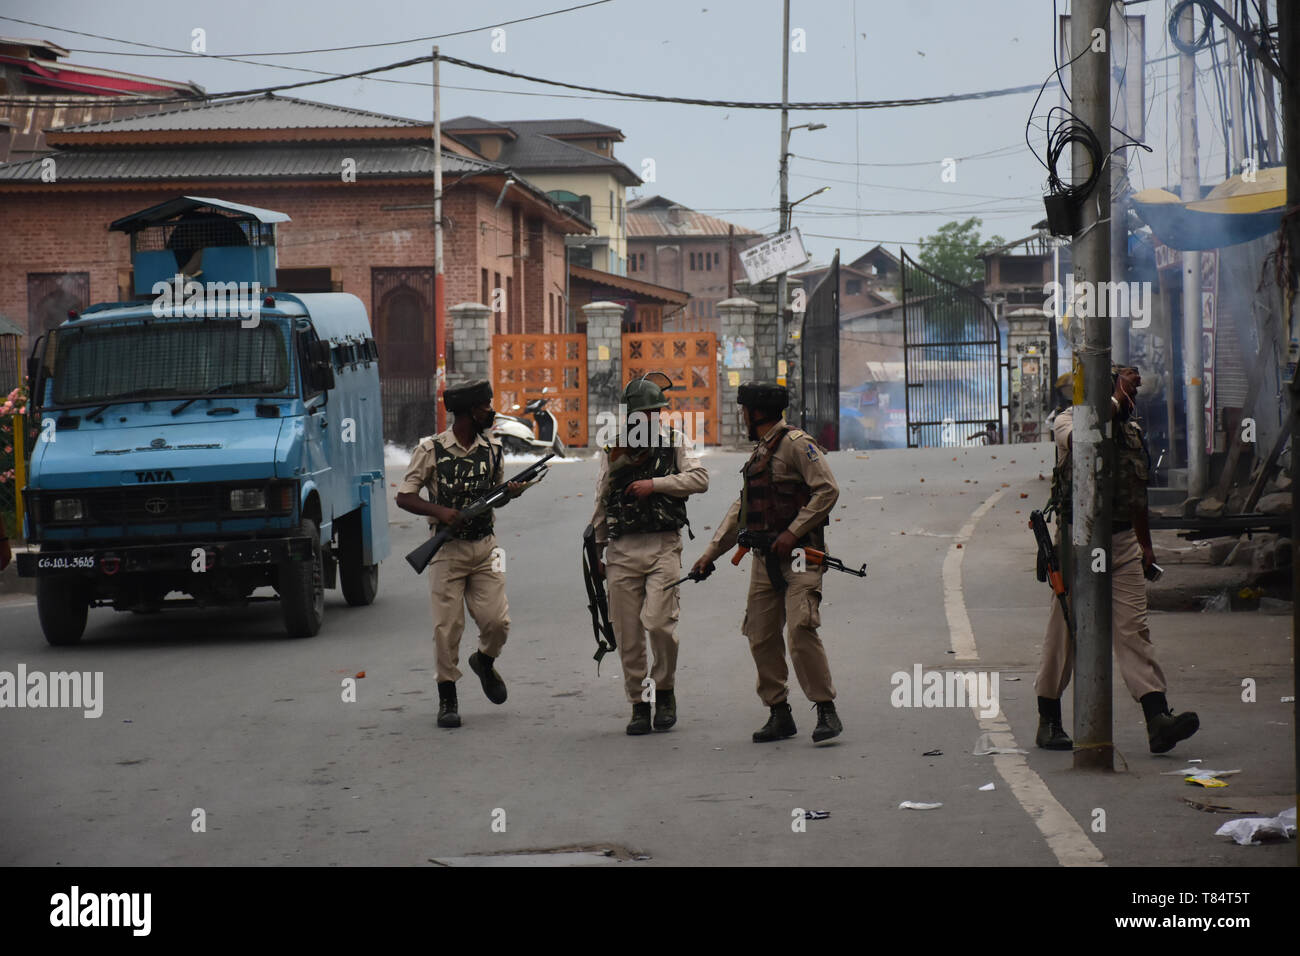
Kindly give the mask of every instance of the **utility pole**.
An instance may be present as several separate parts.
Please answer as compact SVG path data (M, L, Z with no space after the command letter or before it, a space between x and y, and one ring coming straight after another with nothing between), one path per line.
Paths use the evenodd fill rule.
M1185 431L1187 438L1187 498L1201 498L1206 486L1206 426L1204 410L1201 280L1201 253L1185 250L1182 254L1182 301L1185 392ZM1184 204L1200 200L1195 78L1195 53L1179 53L1179 96L1181 197ZM1180 40L1189 48L1195 40L1195 5L1188 5L1181 16L1178 28Z
M1112 403L1113 385L1110 373L1111 325L1108 318L1082 318L1082 347L1076 349L1075 375L1083 378L1083 403L1073 406L1072 457L1071 600L1076 634L1074 709L1074 768L1113 770L1112 693L1111 489L1113 482ZM1072 255L1076 289L1086 281L1096 290L1110 280L1110 233L1103 223L1110 211L1110 173L1106 159L1110 152L1110 50L1117 37L1110 33L1103 52L1088 52L1070 66L1073 112L1092 129L1100 146L1100 155L1092 156L1082 141L1072 145L1072 168L1076 184L1085 180L1095 164L1102 164L1097 185L1082 203L1079 231L1073 238ZM1094 43L1093 30L1108 31L1110 0L1076 0L1070 23L1070 50L1087 51ZM1100 554L1105 571L1096 571Z
M1284 137L1286 148L1287 190L1287 208L1293 211L1283 218L1282 225L1290 253L1283 300L1288 310L1289 330L1293 335L1296 327L1295 304L1300 296L1300 216L1295 211L1300 205L1300 35L1300 12L1291 3L1279 3L1278 8ZM1290 420L1292 449L1300 448L1300 365L1290 384ZM1292 482L1292 541L1300 532L1300 483ZM1300 733L1295 738L1296 790L1300 793ZM1293 689L1300 684L1300 656L1293 655ZM1293 563L1293 596L1300 593L1300 566ZM1293 608L1293 634L1300 634L1300 602ZM1297 709L1293 701L1293 727ZM1296 857L1300 860L1300 844ZM1266 1L1261 8L1267 12Z
M788 155L789 133L787 104L789 100L788 91L790 39L790 0L783 0L781 120L779 177L780 204L778 233L782 234L789 230L788 183ZM786 382L782 367L786 352L785 311L787 291L787 274L783 271L777 277L776 307L777 311L776 364L776 378L779 385Z
M444 267L442 213L443 191L441 137L439 69L439 48L436 44L432 49L433 91L434 209L435 272L434 277L434 335L436 354L435 410L437 431L442 432L446 426L443 398L446 380L446 356L444 302Z
M1232 176L1241 173L1245 157L1244 134L1244 121L1242 99L1242 84L1238 53L1238 42L1232 31L1226 31L1226 50L1229 96L1230 138L1230 159ZM1267 71L1261 69L1261 72L1267 75Z
M1267 142L1260 148L1260 156L1256 157L1261 165L1270 164L1279 160L1278 144L1279 142L1274 101L1275 97L1273 73L1266 69L1263 73L1263 86L1267 135ZM1267 0L1263 0L1258 6L1260 17L1260 33L1267 37L1269 26ZM1287 21L1292 29L1299 27L1294 17L1284 17L1281 12L1282 3L1279 3L1279 42L1282 47L1286 47L1286 40L1281 33L1282 21ZM1286 60L1279 49L1280 60ZM1249 29L1249 21L1247 16L1247 26Z
M1111 155L1110 252L1111 276L1114 281L1126 281L1128 269L1128 237L1127 214L1130 189L1125 151L1120 150ZM1129 361L1129 335L1131 319L1128 315L1111 316L1112 357L1115 363L1125 366ZM1128 112L1127 84L1135 80L1125 71L1115 73L1114 94L1116 109L1113 125L1126 134L1130 133ZM1110 8L1110 24L1108 48L1117 46L1127 52L1128 38L1127 18L1121 5L1112 4ZM1109 55L1110 63L1127 63L1128 57L1125 51L1122 61L1118 55ZM1141 89L1141 76L1135 78Z

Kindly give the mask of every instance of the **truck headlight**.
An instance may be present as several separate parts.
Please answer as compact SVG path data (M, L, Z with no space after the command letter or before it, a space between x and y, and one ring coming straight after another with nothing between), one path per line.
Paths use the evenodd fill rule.
M260 488L253 488L249 489L235 489L230 492L230 510L238 512L261 511L266 509L266 499L265 490Z
M77 521L83 518L82 500L75 498L60 498L54 500L52 509L53 521Z

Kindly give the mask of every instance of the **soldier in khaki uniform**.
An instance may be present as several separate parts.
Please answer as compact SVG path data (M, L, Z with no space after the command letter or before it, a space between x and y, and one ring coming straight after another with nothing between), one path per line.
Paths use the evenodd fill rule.
M495 704L504 704L508 690L493 665L506 642L510 623L504 573L493 531L492 512L460 524L459 511L504 481L503 448L488 432L495 416L491 405L492 391L488 381L476 381L444 391L445 408L456 416L451 428L421 441L413 452L410 465L396 497L396 505L407 511L430 518L430 529L453 528L452 537L438 552L431 563L430 583L435 624L436 671L440 701L437 722L440 727L453 728L461 726L455 682L463 675L458 667L460 641L464 628L466 607L479 629L479 648L467 661L481 681L486 696ZM526 487L512 482L508 490L516 498ZM428 489L428 501L418 494L422 488Z
M1112 599L1112 640L1122 679L1142 708L1147 722L1150 752L1165 753L1200 728L1196 713L1172 714L1166 701L1166 683L1149 636L1144 571L1155 562L1148 524L1146 490L1148 478L1148 456L1140 425L1132 419L1141 375L1136 368L1112 368L1115 387L1111 400L1116 473L1113 492L1111 565ZM1062 726L1060 699L1072 676L1074 650L1059 601L1053 600L1036 687L1040 717L1036 743L1042 749L1071 750L1074 745ZM1057 415L1053 426L1057 447L1057 466L1053 476L1052 503L1058 513L1058 551L1065 557L1069 552L1060 544L1070 539L1065 529L1071 519L1070 507L1073 410L1067 407Z
M665 588L680 576L682 545L680 528L687 524L686 497L708 491L708 473L686 447L686 435L661 425L658 410L669 406L662 389L644 377L629 383L623 396L629 427L625 445L606 447L600 456L595 509L592 521L598 553L604 555L597 572L606 578L611 622L620 653L626 692L634 710L626 731L630 735L649 734L651 727L650 703L643 701L643 681L647 676L647 639L653 654L654 730L667 731L676 723L675 676L678 646L679 591Z
M803 693L815 704L819 719L812 736L815 743L839 735L843 730L833 702L836 696L824 647L819 637L822 567L813 565L795 573L790 556L796 546L825 550L825 526L838 498L838 487L821 448L808 434L784 422L782 411L788 404L788 390L778 385L751 382L741 385L738 398L751 439L759 443L743 469L743 491L691 571L708 576L716 559L735 545L740 529L777 535L772 549L788 584L783 591L771 579L764 561L755 554L742 632L747 636L758 673L757 693L771 711L766 725L752 735L755 742L767 742L794 736L797 732L788 699L788 672L781 630L786 626L790 658Z

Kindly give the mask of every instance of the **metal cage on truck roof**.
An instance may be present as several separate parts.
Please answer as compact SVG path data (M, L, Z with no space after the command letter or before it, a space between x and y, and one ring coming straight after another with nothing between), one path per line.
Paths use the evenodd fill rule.
M291 221L284 213L217 199L185 195L116 220L108 228L130 235L135 295L149 296L158 282L170 282L178 275L211 283L258 283L263 289L276 285L276 223Z

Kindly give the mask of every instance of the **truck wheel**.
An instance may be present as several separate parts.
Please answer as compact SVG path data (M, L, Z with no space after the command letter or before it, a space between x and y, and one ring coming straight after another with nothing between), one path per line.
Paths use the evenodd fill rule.
M63 577L39 576L36 583L36 594L39 618L45 638L50 645L61 646L73 645L79 642L83 636L88 614L89 602L84 585L80 581Z
M365 566L342 564L340 568L340 581L343 595L349 606L368 606L372 604L377 593L378 581L378 564Z
M286 632L290 638L312 637L319 632L323 619L324 607L323 564L318 526L313 519L303 518L299 531L312 539L312 559L308 561L289 561L280 566L277 590L279 595Z
M349 606L370 606L376 597L378 583L378 564L364 565L362 561L361 528L360 529L361 513L353 512L341 521L339 539L340 546L339 575L341 589L345 600Z

